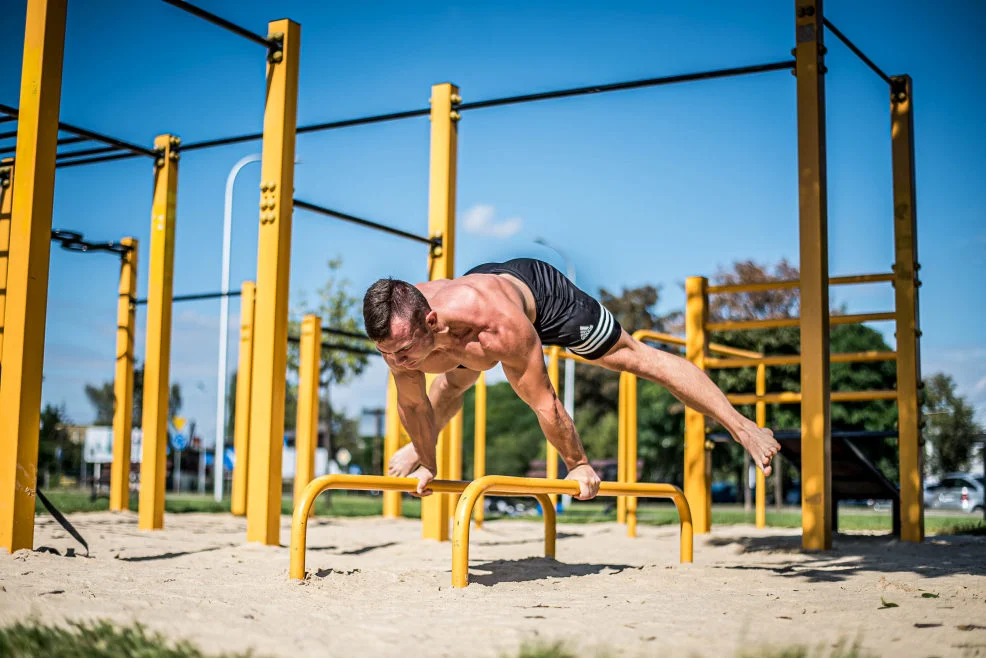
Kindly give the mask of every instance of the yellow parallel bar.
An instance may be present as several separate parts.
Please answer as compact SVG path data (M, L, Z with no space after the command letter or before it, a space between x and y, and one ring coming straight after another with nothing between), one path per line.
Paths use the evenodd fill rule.
M774 318L759 320L730 321L710 323L705 327L709 331L723 331L754 330L800 326L801 318ZM851 314L831 316L828 323L834 325L856 324L877 321L888 321L896 319L895 312L875 312L873 313Z
M171 333L177 186L178 178L178 138L165 134L155 138L155 147L160 153L155 163L154 195L152 209L147 303L142 424L142 447L140 493L138 508L138 525L141 530L163 529L164 521L168 410L169 406Z
M780 355L778 356L767 356L760 358L736 358L724 359L711 357L706 360L706 367L711 368L729 368L756 367L762 364L768 366L801 365L801 355ZM860 352L830 354L830 363L847 363L889 361L897 359L897 353L893 351L866 351Z
M892 162L894 201L896 335L898 356L897 374L899 446L901 538L905 541L921 542L924 537L923 487L920 430L920 404L918 393L921 378L920 357L920 325L917 285L918 256L917 252L913 98L912 82L909 76L894 77L894 85L891 112Z
M4 312L6 300L8 265L8 259L10 248L10 229L11 225L13 192L12 186L14 171L12 158L0 160L0 371L2 371Z
M262 156L260 215L258 246L251 407L247 509L247 541L273 545L279 545L282 474L282 454L288 322L288 306L293 198L300 27L296 22L285 19L269 23L268 34L272 36L279 33L283 36L282 57L268 60Z
M755 506L756 512L756 527L763 529L766 525L766 483L762 469L758 467L755 471L756 475ZM756 381L756 395L763 396L766 392L766 365L762 364L757 366ZM755 410L757 427L766 428L766 403L762 400L757 400Z
M617 477L617 482L626 482L627 463L630 456L627 450L627 421L629 406L629 401L627 397L627 386L628 378L634 376L627 372L621 372L619 380L618 415ZM617 522L621 524L626 523L626 502L625 498L618 498L617 503Z
M754 394L728 394L727 398L732 404L737 405L755 404L760 401L770 404L786 404L799 403L803 401L802 394L798 392L781 392L777 393L767 393L761 396ZM830 391L830 398L832 402L859 402L879 400L897 400L898 392L894 390L870 390L868 391Z
M799 288L801 280L779 280L763 282L709 286L709 294L729 294L759 292L774 290ZM841 285L864 284L893 281L893 273L850 275L829 278L829 285Z
M305 490L299 503L295 508L292 519L289 578L299 580L305 579L305 555L307 540L307 522L316 499L322 492L333 489L405 492L411 492L416 490L418 482L417 478L401 478L361 475L333 474L320 477L312 481ZM536 498L544 511L545 535L545 557L554 557L556 542L556 515L545 493L521 492ZM470 483L459 481L435 480L428 486L436 493L426 498L441 495L462 493ZM512 493L494 489L488 493ZM471 503L477 502L475 497Z
M464 414L461 407L449 422L449 463L446 476L446 479L455 480L462 480L462 458L463 452ZM458 495L453 493L450 497L450 508L453 510L458 501Z
M685 412L684 490L695 519L695 531L700 534L709 532L711 528L711 480L707 470L706 429L705 415L687 406ZM686 282L686 358L699 368L705 370L705 359L708 354L708 338L705 328L708 323L707 280L703 277L687 277Z
M305 315L301 323L299 353L300 354L296 430L296 465L293 492L295 507L301 499L305 487L315 478L315 457L318 440L319 396L319 387L321 363L321 347L322 337L320 316L312 315Z
M246 514L248 485L250 416L252 377L253 334L256 284L248 280L241 285L240 310L240 340L237 379L234 436L234 462L231 501L231 514L241 516Z
M392 374L388 373L388 378L386 404L383 473L387 473L387 467L392 456L400 449L401 425L397 404L397 396L396 385ZM397 491L383 491L383 518L400 518L402 514L402 506L401 493Z
M626 475L626 482L632 484L638 481L637 465L638 449L637 441L638 437L637 414L638 405L637 394L637 386L638 378L631 374L627 380L626 447L627 456ZM636 537L637 517L637 498L632 496L619 497L626 500L626 518L628 537Z
M3 375L0 381L0 546L11 553L22 548L33 549L33 541L38 448L54 183L66 10L66 0L29 0L27 4L16 150L17 176L13 183L12 218L10 228L4 332Z
M138 241L131 237L125 237L120 242L128 250L122 254L118 290L118 310L115 375L114 380L113 459L111 470L109 509L115 511L129 510L129 487L131 464L131 440L133 401L135 311L137 273Z
M457 130L459 115L453 108L461 101L458 88L450 83L432 85L430 119L431 125L430 148L429 195L429 237L442 239L442 245L430 250L428 266L429 280L454 279L456 185L457 165ZM451 512L449 496L436 495L425 498L422 502L422 537L441 541L448 541ZM449 429L445 428L439 434L437 458L440 471L435 477L442 479L447 478L450 442Z
M546 493L579 495L579 483L568 480L554 480L490 475L473 481L463 492L455 513L453 547L452 583L456 589L468 586L469 532L472 509L480 495L487 492L505 494L542 494ZM603 482L600 486L599 496L637 496L672 499L679 513L681 532L680 563L691 563L693 558L693 534L691 512L685 496L680 489L668 484Z
M559 389L559 356L562 350L557 346L552 346L549 350L549 356L547 369L550 382L555 393L557 396ZM546 441L546 477L549 479L558 479L558 453L554 446ZM551 495L550 498L552 505L557 505L557 495Z
M829 550L832 544L832 521L830 423L829 296L824 61L822 0L796 0L796 46L795 50L797 90L800 264L802 428L802 545L805 550Z
M485 372L481 372L475 386L475 415L474 438L474 465L473 478L478 479L486 474L486 435L487 389ZM484 502L481 496L475 509L474 520L476 527L481 527L484 520Z

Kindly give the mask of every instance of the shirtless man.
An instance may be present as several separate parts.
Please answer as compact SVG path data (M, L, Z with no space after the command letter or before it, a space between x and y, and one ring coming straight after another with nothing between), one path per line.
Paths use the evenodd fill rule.
M430 495L428 485L436 475L436 446L438 433L460 409L464 392L477 380L479 373L500 364L513 389L534 411L545 437L558 451L568 470L566 478L580 483L580 500L593 498L598 492L600 479L589 463L573 422L558 399L547 375L542 345L559 345L612 371L627 371L663 386L686 405L718 421L748 451L767 476L771 471L770 461L780 448L769 429L762 429L736 411L706 374L684 358L647 346L631 337L600 303L576 287L554 267L534 259L516 259L502 263L482 264L455 280L436 280L414 285L395 279L380 279L367 290L363 308L366 331L384 357L396 381L399 415L412 441L393 456L388 467L389 476L418 478L417 495ZM425 373L437 374L428 392L425 383Z

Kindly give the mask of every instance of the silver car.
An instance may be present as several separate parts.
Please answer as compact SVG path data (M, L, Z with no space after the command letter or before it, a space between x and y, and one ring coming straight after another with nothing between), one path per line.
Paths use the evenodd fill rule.
M925 508L956 510L980 514L984 513L984 492L986 488L983 475L976 475L969 473L949 473L942 477L939 483L925 487Z

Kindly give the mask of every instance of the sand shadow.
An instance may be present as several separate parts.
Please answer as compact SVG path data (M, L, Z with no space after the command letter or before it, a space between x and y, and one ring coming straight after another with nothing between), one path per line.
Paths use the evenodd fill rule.
M496 560L470 565L470 583L491 586L498 583L525 582L558 578L568 578L602 573L617 574L627 569L639 569L640 567L616 564L587 564L583 563L569 564L559 562L553 558L541 557L532 557L518 560ZM487 570L491 573L475 573L475 570Z
M399 542L392 541L380 544L367 546L357 549L353 549L345 551L341 551L339 555L361 555L376 550L398 545Z
M60 553L58 549L48 546L39 546L33 550L37 553L46 553L61 557L72 558L91 558L92 556L88 554L88 550L86 553L78 553L74 547L65 548L65 554Z
M534 537L527 539L496 541L476 541L472 542L472 546L504 546L530 544L544 544L544 537ZM556 539L563 539L577 537L585 537L580 533L556 533Z
M227 547L219 546L214 546L197 550L193 550L176 552L172 552L156 555L129 557L119 557L118 560L126 562L143 562L169 559L219 550Z
M891 536L849 535L837 534L833 539L833 548L828 551L810 552L801 550L801 536L716 537L705 540L708 546L737 546L744 555L756 554L769 555L785 554L793 557L789 560L765 562L761 564L716 564L712 568L736 570L767 571L780 576L800 579L810 582L841 582L860 572L898 573L908 572L931 578L958 575L986 576L986 563L981 559L986 542L959 535L930 537L920 544L901 541ZM942 550L942 546L948 546L948 553Z

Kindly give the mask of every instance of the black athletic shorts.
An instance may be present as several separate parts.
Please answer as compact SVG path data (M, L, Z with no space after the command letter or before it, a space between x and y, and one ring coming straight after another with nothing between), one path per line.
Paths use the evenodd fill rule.
M536 317L534 326L542 344L563 346L581 357L591 360L600 358L619 341L622 328L609 311L596 300L576 286L558 270L545 262L533 259L520 258L501 263L482 264L469 270L466 274L499 274L506 273L514 276L526 284L534 296Z

